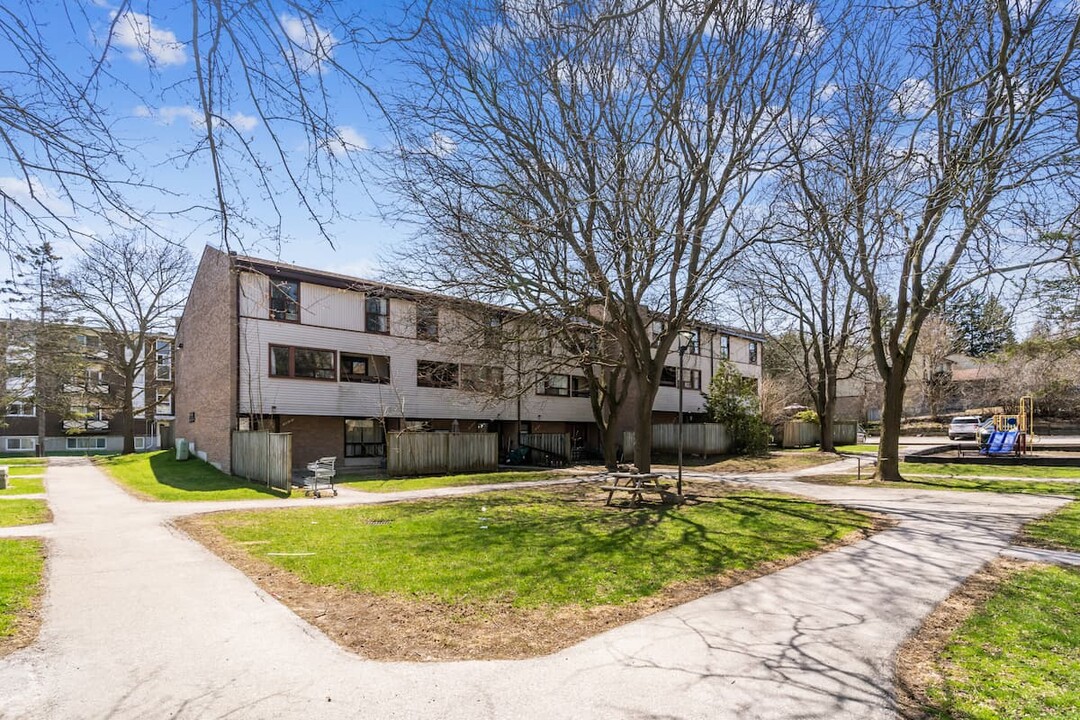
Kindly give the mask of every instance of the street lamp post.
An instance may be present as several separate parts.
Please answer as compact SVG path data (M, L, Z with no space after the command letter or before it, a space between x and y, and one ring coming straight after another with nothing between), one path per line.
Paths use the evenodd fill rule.
M679 331L679 338L680 342L678 349L679 360L677 381L678 389L677 450L677 463L678 467L677 484L677 494L681 501L683 494L683 402L684 380L684 355L694 337L693 333L686 331Z

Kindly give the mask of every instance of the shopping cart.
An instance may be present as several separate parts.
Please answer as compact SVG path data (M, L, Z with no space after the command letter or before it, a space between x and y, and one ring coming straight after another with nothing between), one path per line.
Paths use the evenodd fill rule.
M322 490L330 490L334 496L338 494L334 485L336 457L324 457L307 465L307 470L312 473L311 477L305 479L305 496L321 497Z

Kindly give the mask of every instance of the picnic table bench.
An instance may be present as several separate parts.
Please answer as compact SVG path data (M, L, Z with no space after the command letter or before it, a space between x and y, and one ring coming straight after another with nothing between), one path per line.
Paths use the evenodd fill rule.
M630 505L638 505L644 493L656 493L662 496L667 487L658 481L662 476L658 473L644 473L614 472L607 474L607 478L613 480L610 484L601 486L601 490L609 491L605 505L610 505L615 492L625 492L630 494Z

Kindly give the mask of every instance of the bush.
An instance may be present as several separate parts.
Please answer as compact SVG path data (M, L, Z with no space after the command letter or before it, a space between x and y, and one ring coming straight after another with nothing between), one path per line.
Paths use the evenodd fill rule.
M792 420L800 422L815 424L820 424L820 418L817 412L811 409L807 409L799 412L792 416Z
M725 424L732 439L732 452L736 454L763 455L767 453L771 435L771 429L761 416L759 400L753 386L725 360L710 382L709 391L706 401L706 408L710 421Z

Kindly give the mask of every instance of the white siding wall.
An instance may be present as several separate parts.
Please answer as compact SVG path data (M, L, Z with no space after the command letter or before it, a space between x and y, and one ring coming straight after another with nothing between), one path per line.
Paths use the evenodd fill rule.
M364 295L357 292L306 283L302 283L300 288L301 308L301 323L358 331L362 330L364 325Z

